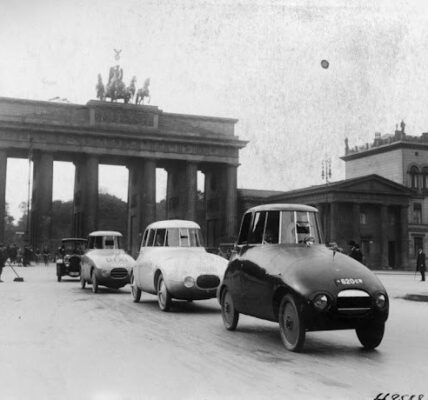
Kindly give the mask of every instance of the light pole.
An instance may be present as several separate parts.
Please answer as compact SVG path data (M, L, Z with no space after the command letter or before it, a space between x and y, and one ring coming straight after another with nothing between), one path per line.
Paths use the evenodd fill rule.
M30 210L31 196L31 172L32 150L32 138L30 138L30 143L28 157L28 172L27 193L27 209L26 228L25 233L24 237L26 238L24 240L29 246L30 242L30 214L31 208Z
M332 176L331 163L331 158L329 157L325 157L322 161L322 168L321 175L323 182L324 180L327 185L329 182L329 178L330 180Z

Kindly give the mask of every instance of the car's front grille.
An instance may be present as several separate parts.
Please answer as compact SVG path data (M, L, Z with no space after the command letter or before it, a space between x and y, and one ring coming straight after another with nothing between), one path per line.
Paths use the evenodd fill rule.
M119 278L117 279L125 278L128 276L128 272L127 269L123 268L115 268L111 270L111 277L114 278Z
M339 293L337 299L337 308L339 312L350 313L354 313L365 312L371 309L371 298L367 292L360 290L344 290Z
M197 279L196 283L199 288L206 289L213 289L219 286L220 280L218 276L214 275L200 275Z
M81 260L79 256L71 256L69 260L70 265L69 270L70 268L70 271L80 272L80 262Z

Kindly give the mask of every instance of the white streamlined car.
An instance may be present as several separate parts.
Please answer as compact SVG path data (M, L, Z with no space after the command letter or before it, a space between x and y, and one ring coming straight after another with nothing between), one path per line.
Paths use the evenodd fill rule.
M168 311L173 299L188 300L202 300L216 297L216 291L223 277L227 264L227 260L219 256L208 253L202 245L200 227L197 223L184 220L165 220L150 224L145 230L139 255L131 274L131 289L134 302L139 302L142 291L157 295L159 307L163 311Z
M122 234L115 231L96 231L89 234L87 250L82 258L81 277L80 275L82 289L84 289L87 282L92 284L92 291L97 294L99 285L117 289L122 287L129 283L130 272L136 261L124 251L121 244Z

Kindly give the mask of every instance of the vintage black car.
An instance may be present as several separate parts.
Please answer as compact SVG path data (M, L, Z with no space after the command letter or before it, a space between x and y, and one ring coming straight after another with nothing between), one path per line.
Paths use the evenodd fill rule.
M71 277L79 277L81 270L81 259L86 247L87 240L82 238L65 238L61 240L61 245L58 250L56 256L56 269L57 279L60 283L62 276L67 275Z
M241 313L268 320L279 322L281 338L286 348L296 352L302 349L307 331L344 329L355 329L359 340L365 348L373 349L381 343L389 310L389 302L387 292L377 277L361 263L324 244L316 209L311 206L287 204L272 204L252 208L244 214L237 243L218 291L218 299L221 306L223 322L227 330L235 330Z

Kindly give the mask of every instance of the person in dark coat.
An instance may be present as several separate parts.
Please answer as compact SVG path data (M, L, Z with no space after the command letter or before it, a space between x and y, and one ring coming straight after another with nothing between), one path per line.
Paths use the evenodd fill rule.
M425 281L425 277L426 263L425 258L426 260L425 254L422 249L419 249L416 262L416 271L419 271L421 274L421 281Z
M6 252L6 248L2 245L4 244L0 244L0 282L4 282L1 280L1 276L3 268L7 259L8 258Z
M354 247L353 256L354 260L355 259L361 263L363 262L363 255L361 251L360 247L358 243L356 243Z

